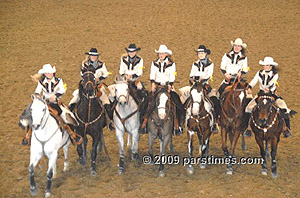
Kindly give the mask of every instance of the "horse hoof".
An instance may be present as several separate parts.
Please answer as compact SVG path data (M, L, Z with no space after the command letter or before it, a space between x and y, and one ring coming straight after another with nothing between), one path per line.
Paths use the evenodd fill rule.
M272 179L273 177L274 179L278 177L278 173L276 172L271 172Z
M160 172L159 170L158 176L161 177L165 177L165 173L162 169Z
M198 166L202 169L205 169L206 168L206 164L201 164Z
M233 169L231 168L227 168L226 173L228 175L233 175Z
M30 192L32 196L36 196L38 192L37 188L35 187L30 187Z
M64 167L63 172L65 173L70 169L68 167Z
M80 157L79 160L80 165L84 166L86 164L86 160L82 157Z
M121 175L125 173L125 169L123 168L119 168L118 171L118 175Z
M190 165L187 169L187 174L189 175L193 175L194 173L194 168L191 166Z
M94 170L91 170L90 175L92 176L96 176L97 174L98 173Z
M132 154L131 158L133 161L137 161L137 160L139 157L138 153L133 153L135 154Z
M50 192L46 192L45 194L45 198L47 198L51 196L51 193Z
M267 169L262 169L261 174L267 176L268 174L268 173Z

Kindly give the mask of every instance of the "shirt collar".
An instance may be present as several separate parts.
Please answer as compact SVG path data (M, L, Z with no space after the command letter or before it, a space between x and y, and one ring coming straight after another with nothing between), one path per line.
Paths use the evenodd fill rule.
M47 83L48 82L46 76L43 81L43 83ZM54 76L51 80L52 83L55 83L55 78Z

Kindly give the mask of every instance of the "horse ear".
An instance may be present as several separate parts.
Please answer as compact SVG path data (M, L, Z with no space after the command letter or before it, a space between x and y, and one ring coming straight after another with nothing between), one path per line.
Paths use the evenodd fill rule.
M36 99L36 95L35 94L31 94L31 98L32 100Z
M42 100L46 100L46 99L45 95L42 95Z

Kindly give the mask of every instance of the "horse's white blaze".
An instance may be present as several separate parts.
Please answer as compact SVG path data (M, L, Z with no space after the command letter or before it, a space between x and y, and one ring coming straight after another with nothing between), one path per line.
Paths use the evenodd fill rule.
M245 96L244 92L241 92L239 96L241 102L242 104L243 99Z
M164 93L163 92L160 96L159 100L158 111L158 115L160 119L164 119L166 115L166 106L168 98L168 96Z
M196 88L195 90L194 88L191 92L191 96L192 96L194 102L192 108L193 106L192 110L192 114L194 115L198 115L199 113L200 107L200 103L202 100L203 92L201 91L202 92L197 92Z
M46 110L46 106L45 105L41 100L37 99L35 100L34 100L31 107L32 121L32 125L35 126L42 124L42 122L41 124L43 117L44 119L44 114Z
M263 102L265 106L267 103L267 99L264 99Z

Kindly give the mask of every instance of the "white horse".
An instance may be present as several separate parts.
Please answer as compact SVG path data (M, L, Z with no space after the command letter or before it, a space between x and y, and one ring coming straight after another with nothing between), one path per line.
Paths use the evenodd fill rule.
M120 159L119 163L118 174L121 174L125 172L124 159L124 133L128 131L128 142L127 146L131 146L131 157L133 161L137 160L138 156L138 148L139 134L138 130L140 125L139 108L135 101L129 93L128 82L120 76L117 76L114 85L109 88L111 92L111 96L115 98L116 105L114 110L113 119L115 124L116 136L118 141L119 147L119 151ZM132 139L132 145L130 144Z
M68 148L70 141L69 136L66 130L62 131L56 120L50 113L47 105L45 101L38 96L32 94L32 104L30 108L32 117L32 132L30 154L29 173L30 187L30 191L32 195L37 195L37 189L36 184L34 178L34 169L37 164L43 155L45 155L48 157L49 161L47 173L47 181L45 197L49 197L51 193L52 178L56 176L56 162L58 154L58 151L62 146L63 148L65 158L64 165L64 171L67 171L68 167L68 159L67 161Z

